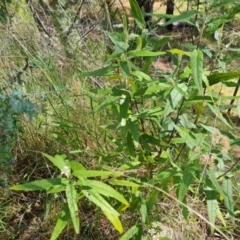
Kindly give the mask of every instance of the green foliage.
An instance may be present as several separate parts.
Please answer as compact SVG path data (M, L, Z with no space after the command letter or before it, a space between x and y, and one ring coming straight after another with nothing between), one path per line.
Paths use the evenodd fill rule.
M238 134L231 132L235 127L233 122L226 118L221 110L236 108L240 115L240 105L226 105L222 96L213 91L217 84L232 85L229 81L240 77L239 71L227 70L226 62L234 59L229 59L227 46L223 50L221 32L225 26L238 13L239 3L234 10L224 4L231 4L236 1L213 1L213 4L208 3L203 11L192 10L184 12L178 16L155 15L160 19L168 17L170 19L164 26L180 20L196 28L201 36L190 44L175 43L171 48L172 41L169 34L160 40L154 36L152 30L146 29L144 18L136 0L129 0L137 28L134 32L128 25L124 17L123 32L104 32L109 39L111 51L107 53L104 67L93 71L83 71L77 75L82 78L91 77L107 81L103 88L94 89L89 87L84 89L84 97L90 97L91 117L95 120L101 115L101 131L95 135L98 149L91 158L98 159L97 168L87 170L78 160L68 160L67 155L52 155L42 154L61 172L59 176L16 185L9 189L17 191L45 191L49 194L61 193L65 203L61 210L50 240L57 239L71 221L76 234L81 234L79 203L84 199L98 208L121 235L119 239L142 239L145 231L154 216L155 205L169 197L178 203L186 221L191 221L192 214L197 215L188 204L189 198L201 198L208 215L208 222L212 233L216 230L225 237L223 231L227 229L230 220L233 224L237 221L235 198L234 176L238 170L232 150L240 141ZM11 123L12 129L16 128L20 116L34 110L31 104L27 107L27 101L22 105L16 105L20 98L14 98L12 101L8 100L2 109L10 109L9 119L5 119L4 126ZM155 60L163 56L173 60L173 70L168 72L153 67ZM201 43L203 34L209 35L214 34L216 45L214 49ZM55 103L50 102L51 106L60 119L59 128L75 125L69 120L64 119L55 109ZM131 219L131 226L120 220L120 214L127 209ZM53 21L57 32L61 32L61 22L56 12ZM74 147L61 136L62 128L58 136L64 145ZM67 48L65 36L59 34L62 45ZM227 14L220 17L218 13L227 10ZM215 225L217 218L224 228ZM196 18L200 16L199 23L191 18ZM88 128L91 137L94 130ZM165 51L167 42L170 49ZM61 103L66 103L62 96ZM174 193L168 194L170 188ZM231 99L237 99L235 94ZM70 110L66 107L68 116ZM234 83L236 89L239 84ZM11 116L16 116L13 121Z
M23 88L20 83L16 85L12 84L12 89L8 91L3 91L0 95L0 114L1 118L0 123L0 133L1 131L0 138L0 163L9 164L13 162L14 158L12 151L14 147L20 132L21 132L21 117L24 115L28 116L30 120L37 114L38 110L37 106L30 100L26 93L24 93Z
M8 19L9 18L10 18L7 8L7 4L9 4L13 1L11 0L2 0L0 3L0 22L5 23Z
M113 44L113 52L108 57L108 67L87 73L80 73L80 76L112 76L114 83L113 88L106 88L105 94L99 94L99 99L95 99L97 105L94 112L106 109L111 112L111 123L105 128L115 132L116 154L122 154L131 161L141 160L139 168L145 168L151 177L150 179L143 177L134 176L136 181L148 182L166 189L173 184L178 199L182 204L183 215L187 219L189 215L187 204L187 196L190 190L197 194L200 190L206 197L206 204L212 231L216 228L215 223L217 216L225 227L225 214L220 210L219 196L224 199L225 207L234 222L233 194L230 182L219 167L227 165L227 159L232 159L228 151L231 147L229 137L220 133L218 138L214 125L202 125L203 115L207 110L212 112L221 120L225 127L231 129L232 127L219 110L219 97L215 98L212 94L209 87L221 82L225 84L228 80L238 77L238 72L216 73L211 74L207 73L204 59L206 55L201 49L196 47L190 52L175 48L167 52L159 52L153 37L146 37L146 28L134 36L125 25L123 33L115 32L107 33ZM139 221L143 227L149 217L149 213L157 200L158 194L154 190L146 200L142 191L132 189L132 200L129 205L133 213L137 211L141 219L124 234L121 239L129 239L139 234ZM163 73L158 77L153 77L150 67L156 56L166 55L169 53L177 60L172 73L168 74ZM142 30L143 26L139 10L136 6L135 1L130 1L136 22ZM169 23L179 20L189 19L197 11L189 11L176 18L172 18ZM183 55L185 60L190 63L181 70L183 74L179 73L180 66L183 61ZM218 176L223 173L224 191L221 186ZM189 103L195 103L195 111L191 110ZM194 187L196 183L201 186L198 190ZM162 163L168 166L168 170L164 169ZM154 168L158 169L156 173L151 173ZM235 139L233 135L230 139Z
M62 177L40 180L10 187L11 190L20 191L34 191L45 190L48 194L65 191L66 201L67 202L64 206L60 214L53 232L51 238L53 240L57 239L66 226L70 219L77 234L80 232L80 224L78 206L78 202L84 196L91 202L92 202L99 207L107 218L121 234L123 231L122 224L119 218L120 213L112 206L110 199L114 199L123 205L123 209L127 208L129 204L125 197L109 185L98 180L91 180L92 177L104 177L106 182L106 177L115 176L124 174L108 171L95 171L87 170L79 163L73 160L71 161L67 160L65 155L57 155L53 157L47 154L43 155L54 164L61 172ZM124 184L118 181L118 185L131 185L131 182L125 180Z

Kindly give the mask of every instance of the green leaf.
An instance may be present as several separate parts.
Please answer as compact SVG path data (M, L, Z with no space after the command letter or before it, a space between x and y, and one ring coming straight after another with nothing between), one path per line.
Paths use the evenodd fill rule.
M164 112L163 108L159 107L154 108L149 110L146 110L134 115L131 116L138 119L150 118L149 117L159 116L163 114Z
M146 203L144 198L141 198L141 203L139 211L141 215L141 217L142 223L146 223L147 218L148 214Z
M98 193L94 190L90 190L86 191L87 190L82 190L82 192L85 196L88 199L99 207L100 207L104 214L118 231L121 233L123 232L122 224L121 223L119 219L119 214L104 198Z
M98 177L107 177L113 175L114 175L114 173L110 171L106 171L90 170L83 170L79 169L81 170L75 170L72 175L79 178L83 178Z
M240 77L240 72L228 72L226 73L214 73L211 75L207 76L207 78L209 82L209 86L215 85L216 84L220 82L223 83L226 81L238 78ZM204 85L203 83L204 87L207 87Z
M62 232L63 230L66 226L71 217L70 212L68 206L68 205L66 202L58 218L57 222L55 226L52 234L50 240L56 240Z
M66 166L66 164L65 160L66 156L65 154L63 155L56 155L53 157L45 153L42 153L43 155L44 156L49 160L57 167L61 170Z
M201 95L203 94L202 73L203 75L203 54L201 50L194 49L193 52L192 52L190 61L191 61L192 76L196 87Z
M218 205L218 204L217 200L207 200L207 206L208 216L209 220L212 225L211 227L211 231L212 235L214 233L214 229L216 218L216 213Z
M145 28L145 21L141 10L136 0L129 0L130 5L132 14L135 20L136 20L141 24L143 29Z
M160 56L165 54L167 53L163 52L158 51L160 52L155 52L147 50L141 49L143 50L137 50L139 51L133 50L135 51L131 51L128 53L136 57L147 57Z
M99 111L104 108L105 108L109 105L113 104L114 102L120 98L120 96L108 96L108 98L102 101L99 105L94 111L94 113L98 112Z
M184 171L183 174L182 181L181 181L178 193L178 197L179 201L183 201L184 198L191 183L194 178L194 165L190 164Z
M139 79L141 79L139 80L145 79L149 81L151 81L151 77L143 72L141 71L135 71L131 73L131 74L135 76Z
M136 188L141 186L141 185L125 180L109 180L111 181L107 181L112 185L121 186L132 187Z
M192 149L197 145L197 141L193 133L188 129L183 128L176 125L175 124L175 129L176 129L178 133L181 137L183 141L184 142L185 142L190 149Z
M227 126L231 129L233 128L231 126L223 116L221 112L220 112L218 107L214 106L216 105L212 106L211 104L208 104L208 106L210 109L215 115L218 119L219 119Z
M192 22L188 21L189 18L194 15L198 13L198 11L196 10L189 10L191 11L186 11L179 15L175 17L173 17L168 21L164 24L162 25L165 26L178 21L182 21L186 20L184 21L190 23Z
M52 179L47 179L39 180L23 184L19 185L15 185L10 187L11 190L20 191L34 191L45 190L47 191L54 187L59 186L59 187L64 186L65 186L68 184L68 180L64 178L50 178Z
M79 75L81 77L98 76L113 76L115 75L115 71L114 73L113 69L112 65L111 65L91 72L80 72Z
M74 171L79 170L86 170L86 168L80 163L76 161L73 160L68 162L70 162L71 169Z
M235 223L234 212L234 204L233 195L232 184L232 180L229 178L224 178L222 188L223 186L223 191L226 192L227 196L224 196L224 202L230 216L232 222Z
M120 202L126 205L129 205L128 201L124 198L124 196L110 186L102 182L94 180L86 180L85 182L84 180L84 185L85 185L92 188L94 190L100 194L105 196L114 198L118 200Z
M129 154L129 156L135 157L133 156L135 156L135 152L134 143L130 132L128 130L127 136L126 147L128 148L126 148Z
M178 83L177 87L173 88L173 89L167 99L167 101L165 105L164 113L164 117L165 117L171 113L172 112L173 112L176 107L180 102L183 96L183 94L187 92L188 87L183 83L179 84Z
M148 213L150 212L158 199L159 191L158 191L155 189L154 188L147 200L146 203Z
M171 179L174 175L178 174L178 170L175 168L171 168L165 171L161 172L155 176L154 177L151 181L150 179L150 183L153 184L165 182L167 180Z
M80 229L80 225L78 213L77 196L76 190L75 189L72 183L69 183L66 188L66 194L68 206L70 214L72 221L76 234L79 234Z
M106 31L105 32L107 36L112 42L114 45L118 44L120 42L124 42L124 37L123 33L116 32L112 32Z
M136 121L131 121L130 119L129 124L129 128L131 135L131 136L133 140L134 146L136 146L137 149L140 143L139 142L139 135L138 122Z
M118 240L127 240L131 239L138 233L139 229L137 225L132 226L129 230L128 228L128 231Z
M120 61L119 65L120 63L120 67L125 77L130 77L130 70L128 64L128 62L126 61Z
M226 196L226 195L219 184L215 175L214 171L212 170L207 170L207 172L208 176L211 181L213 186L216 191L224 196Z
M121 126L125 126L126 124L126 122L128 115L129 106L131 98L130 97L129 93L125 92L127 93L122 94L121 98L120 99L120 112Z

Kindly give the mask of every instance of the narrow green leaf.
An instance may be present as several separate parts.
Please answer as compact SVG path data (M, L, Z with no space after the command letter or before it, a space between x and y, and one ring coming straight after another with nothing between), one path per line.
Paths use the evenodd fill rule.
M193 149L196 145L197 147L197 140L193 133L188 129L182 128L184 127L180 127L176 125L175 124L175 129L176 129L178 133L181 137L183 141L184 142L185 142L190 149Z
M223 186L223 191L226 192L227 196L224 196L224 202L230 216L232 222L235 223L234 212L234 206L233 195L232 184L232 180L229 178L224 178L222 188Z
M138 21L142 26L143 30L145 27L145 22L142 11L141 10L136 0L129 0L130 5L132 14L133 14L134 19Z
M91 170L75 170L72 175L78 177L78 178L82 178L99 177L107 177L113 175L114 175L114 173L109 171L105 171Z
M126 144L127 146L126 145L129 155L130 156L135 157L135 151L133 139L131 135L131 133L132 132L128 131L127 136L127 140Z
M63 186L64 187L68 184L68 180L64 178L50 178L52 179L47 179L39 180L23 184L19 185L15 185L10 187L10 190L21 191L32 191L45 190L47 191L54 187L59 187Z
M109 180L111 181L107 181L112 185L121 186L132 187L136 188L141 186L141 185L125 180Z
M126 124L126 119L127 121L129 106L130 102L131 98L130 100L130 96L127 92L126 94L122 94L121 98L120 99L120 112L121 126L125 126Z
M161 172L155 176L154 177L152 180L150 180L151 185L152 184L161 183L172 178L174 175L178 174L178 170L175 168L171 168L165 171Z
M191 11L186 11L179 15L175 17L173 17L168 21L164 24L162 25L165 26L178 21L184 21L184 20L189 23L190 23L192 22L188 21L189 18L194 15L198 13L198 11L196 10L189 10Z
M216 215L217 207L218 203L217 200L207 200L207 205L208 217L211 224L212 224L211 228L211 232L213 235L214 231L214 228L216 219Z
M86 170L86 168L79 162L72 160L73 161L69 161L71 166L71 168L73 171L80 170Z
M238 78L240 77L240 72L228 72L226 73L214 73L211 75L207 76L208 82L209 80L209 85L211 86L216 84L220 82L224 83L226 81ZM206 87L205 85L204 87Z
M225 228L226 226L226 222L220 209L218 204L217 203L216 215L218 218L218 220L219 218Z
M114 73L112 65L105 67L101 69L96 70L91 72L81 72L79 73L80 77L98 76L112 76L116 73Z
M133 56L138 57L149 57L160 56L165 54L167 53L163 52L158 51L160 52L155 52L147 50L141 49L143 50L140 50L136 51L136 50L128 52Z
M168 116L170 113L174 111L177 106L178 106L181 101L182 97L184 96L183 94L187 92L188 88L185 83L181 83L174 87L170 93L169 97L168 95L167 101L165 105L164 113L164 117ZM180 90L181 88L181 92Z
M218 182L214 172L213 170L207 170L207 172L208 176L212 183L214 188L216 191L224 196L226 196L225 192L224 192Z
M126 232L125 233L119 240L129 240L131 239L138 233L139 229L137 226L138 225L135 225L133 226Z
M182 181L181 181L178 193L178 199L181 201L183 201L184 198L191 183L194 178L194 167L191 163L184 171L183 174Z
M141 79L139 80L145 79L149 81L151 81L151 77L143 72L141 71L133 71L131 74L135 76L139 79Z
M45 153L42 153L43 155L44 156L49 160L57 167L61 170L66 166L66 164L65 160L66 156L65 154L63 155L56 155L53 157Z
M99 105L94 111L95 114L97 112L109 105L113 104L116 100L120 98L120 96L108 96L108 98L102 101Z
M55 226L52 234L50 240L56 240L62 232L63 230L66 226L68 222L71 218L70 212L68 206L68 205L66 202L58 218L57 222Z
M146 204L148 213L151 211L157 200L158 199L159 191L158 191L155 189L154 188L150 195L147 199Z
M195 85L196 86L198 90L201 95L203 94L203 86L202 82L203 68L203 54L201 50L196 50L196 49L192 51L190 62L191 60L192 75Z
M139 142L139 132L138 125L138 121L131 121L130 119L129 124L129 128L131 135L131 136L133 140L134 146L136 146L137 149L140 143Z
M122 224L121 223L119 219L119 214L104 198L98 193L94 190L90 190L86 191L87 190L82 190L82 192L85 196L88 199L99 207L100 207L104 214L118 231L121 233L123 232Z
M86 180L85 182L84 180L84 185L85 185L92 188L94 190L100 194L106 196L111 197L116 199L120 202L126 205L129 205L128 201L124 198L124 196L110 186L102 182L94 180Z
M209 108L215 115L215 116L219 119L227 126L231 129L233 128L231 126L223 116L219 109L217 107L210 104L207 104Z
M70 214L72 221L76 234L79 234L80 229L80 225L78 213L77 196L76 190L75 189L72 183L69 183L66 188L66 194L68 206Z
M142 223L146 223L148 214L147 208L146 204L145 199L141 198L141 205L139 211L140 211Z
M126 61L120 61L119 66L120 64L120 69L121 69L125 77L130 77L130 70L128 64L128 62Z

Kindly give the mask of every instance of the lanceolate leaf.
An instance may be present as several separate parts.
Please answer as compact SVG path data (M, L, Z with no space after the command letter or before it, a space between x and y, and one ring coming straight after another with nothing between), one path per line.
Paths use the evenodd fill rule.
M175 128L182 139L184 143L185 142L190 149L193 149L197 144L197 140L191 131L185 128L179 127L176 125L175 124Z
M56 225L54 229L51 237L50 240L56 240L66 226L71 217L70 214L69 207L68 209L68 205L66 202L58 218Z
M119 214L104 198L94 190L90 190L86 191L87 190L82 190L82 192L85 196L87 198L99 207L100 207L104 214L118 231L121 233L123 232L122 224L121 223L119 219Z
M131 182L126 180L109 180L111 181L107 181L112 185L121 186L134 187L136 188L142 186L136 183Z
M195 84L200 94L202 95L203 93L202 77L203 73L203 55L202 51L194 49L191 55L191 60L192 76Z
M159 56L163 55L166 53L164 52L155 52L147 50L141 49L143 50L135 51L131 51L130 53L131 55L141 57L141 56L144 57Z
M75 189L72 183L69 183L66 188L66 194L68 206L70 214L75 231L78 234L80 230L80 226L78 213L77 198L77 194Z
M184 21L184 20L190 23L191 22L187 21L191 16L195 15L198 11L194 10L189 10L191 11L186 11L179 15L175 17L171 18L171 20L167 21L163 26L169 25L170 24L174 22L180 21Z
M100 69L90 72L81 72L78 74L82 77L97 76L113 76L115 74L111 65L110 66Z
M213 170L208 170L207 172L208 176L212 183L214 188L216 191L224 196L226 196L226 195L220 186L217 180Z
M146 204L148 213L149 213L155 204L158 198L159 193L160 192L155 189L154 188L147 200Z
M58 187L62 186L66 186L66 185L68 182L68 180L64 178L50 178L52 179L47 179L39 180L23 184L19 185L15 185L9 188L12 190L19 191L32 191L43 190L47 191L54 187L58 186Z
M102 182L94 180L86 180L85 182L84 180L84 185L85 185L92 188L95 191L102 195L114 198L118 200L120 202L126 205L129 205L128 201L125 199L123 195L122 195L117 191L110 186Z
M211 226L211 233L215 232L214 231L213 225L214 227L215 225L216 215L217 207L218 203L217 200L207 200L207 207L209 220L210 222L213 226Z
M226 73L214 73L211 75L207 76L209 83L210 87L211 86L220 82L223 83L229 80L235 79L240 77L240 72L228 72ZM205 85L204 86L205 88Z
M76 170L74 171L73 172L73 176L75 176L79 178L83 178L96 177L105 177L113 175L113 172L108 171L104 171L90 170Z
M178 193L178 199L181 201L183 201L184 198L191 183L194 177L194 168L193 168L194 166L192 164L190 165L184 170L182 180L180 184L180 187Z
M214 113L216 117L220 119L223 123L231 129L233 128L231 126L223 116L222 114L216 106L209 104L208 105L208 106L213 113Z
M232 184L232 180L228 178L224 178L223 183L223 192L224 190L227 194L227 196L224 196L224 202L230 216L233 223L235 223L234 214L234 206L233 195Z
M134 226L129 229L119 240L128 240L133 239L134 236L138 233L139 229L135 224Z
M141 10L136 0L129 0L131 8L132 13L134 18L137 20L141 23L143 28L145 28L145 21Z
M66 166L66 164L64 160L65 160L66 156L67 155L56 155L53 157L45 153L43 153L43 157L44 156L49 160L57 167L61 170Z

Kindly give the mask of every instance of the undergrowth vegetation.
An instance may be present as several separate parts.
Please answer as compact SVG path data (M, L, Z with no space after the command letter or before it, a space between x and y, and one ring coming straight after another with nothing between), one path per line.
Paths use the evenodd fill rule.
M7 0L0 3L1 78L0 109L0 185L2 193L0 197L0 239L121 239L240 239L240 191L239 187L240 155L240 131L239 127L240 105L238 94L240 74L238 62L240 56L238 20L240 5L236 0L215 0L196 6L190 1L182 1L179 12L172 16L160 13L152 13L153 21L149 26L144 20L145 11L139 8L136 0L129 0L133 21L124 13L123 1L43 1ZM173 32L165 31L168 24L176 24ZM120 20L123 24L115 30L114 23Z

